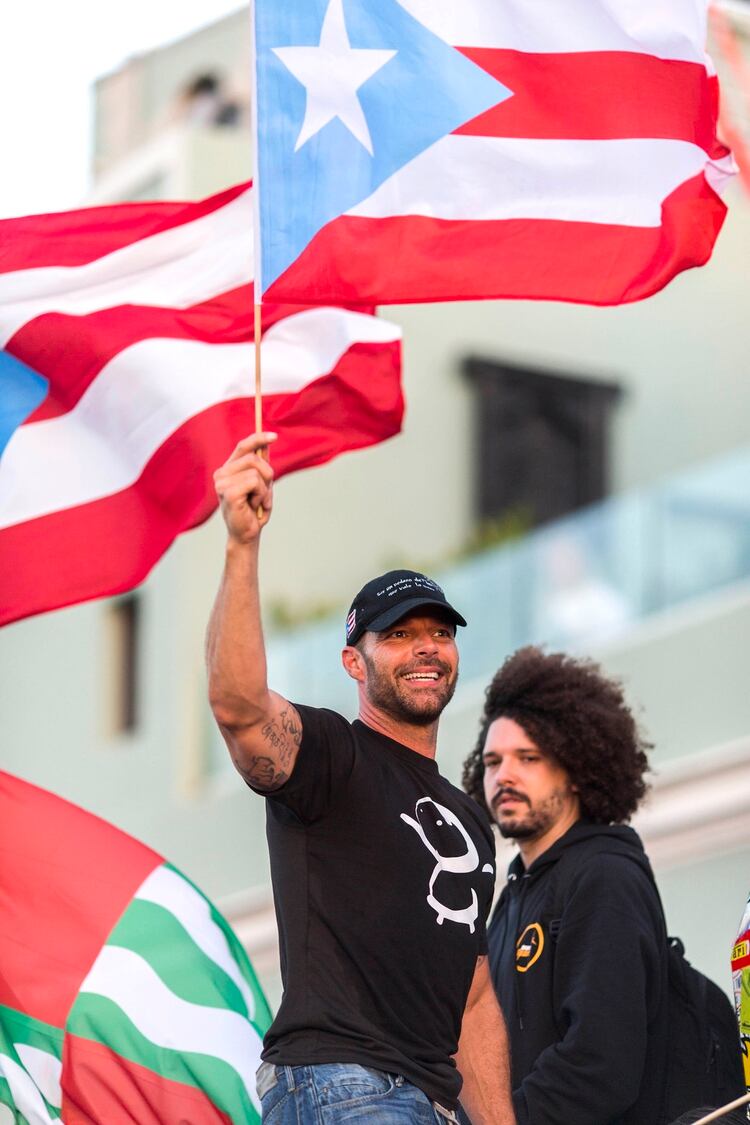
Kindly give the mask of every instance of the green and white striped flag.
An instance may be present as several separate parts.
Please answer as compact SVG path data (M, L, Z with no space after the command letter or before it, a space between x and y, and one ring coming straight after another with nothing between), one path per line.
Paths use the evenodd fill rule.
M158 855L110 825L47 792L0 771L0 1125L44 1125L62 1119L66 1125L214 1125L260 1121L254 1077L270 1012L243 948L224 919L193 884Z

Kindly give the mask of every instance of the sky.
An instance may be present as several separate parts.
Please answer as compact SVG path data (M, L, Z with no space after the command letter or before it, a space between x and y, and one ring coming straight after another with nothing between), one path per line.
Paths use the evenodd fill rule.
M30 0L13 6L0 42L0 219L80 206L88 187L92 127L92 82L130 57L180 37L241 7L240 0L100 0L66 0L65 5Z

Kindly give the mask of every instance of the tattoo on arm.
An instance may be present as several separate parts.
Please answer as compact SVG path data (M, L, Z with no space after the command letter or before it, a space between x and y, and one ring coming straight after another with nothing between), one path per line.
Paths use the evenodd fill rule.
M276 765L273 759L267 756L256 756L251 759L249 768L243 770L244 775L249 783L257 788L270 790L280 787L287 780L288 776L283 770L276 770Z
M301 741L302 729L300 721L294 708L288 706L282 710L277 718L270 719L261 729L261 733L271 751L276 751L280 764L286 767L294 753L299 747Z
M301 740L302 732L302 727L297 710L290 705L280 712L280 721L282 728L285 732L298 746Z

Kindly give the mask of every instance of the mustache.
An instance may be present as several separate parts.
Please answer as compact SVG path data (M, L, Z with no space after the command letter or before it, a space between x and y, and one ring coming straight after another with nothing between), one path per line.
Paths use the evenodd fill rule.
M439 659L431 659L433 660L416 662L399 668L398 673L402 675L414 673L422 671L438 671L447 676L451 674L451 669L450 665Z
M527 797L523 794L509 787L502 787L492 799L492 804L493 808L505 797L512 797L528 804L530 803Z

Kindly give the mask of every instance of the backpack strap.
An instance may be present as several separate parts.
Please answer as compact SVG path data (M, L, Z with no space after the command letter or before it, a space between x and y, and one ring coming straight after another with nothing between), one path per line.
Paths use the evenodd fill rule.
M564 850L551 875L553 886L547 909L547 927L551 940L557 941L563 912L570 892L580 872L591 858L598 855L609 855L622 857L635 864L649 880L657 900L667 946L676 943L682 944L678 938L668 937L666 921L662 900L651 868L641 864L636 856L613 849L608 841L602 840L596 848L588 847L581 852L576 847Z
M552 888L551 899L547 908L547 930L552 941L556 942L559 934L564 908L579 870L583 865L587 857L575 856L575 849L569 849L563 853L555 865L552 875Z

